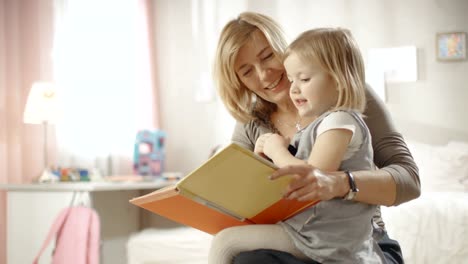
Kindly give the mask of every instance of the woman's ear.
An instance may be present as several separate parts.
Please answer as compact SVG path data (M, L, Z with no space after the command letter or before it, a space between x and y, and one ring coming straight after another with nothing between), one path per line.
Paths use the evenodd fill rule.
M343 87L340 85L340 81L339 83L338 81L334 79L333 81L335 86L335 88L338 93L341 92Z

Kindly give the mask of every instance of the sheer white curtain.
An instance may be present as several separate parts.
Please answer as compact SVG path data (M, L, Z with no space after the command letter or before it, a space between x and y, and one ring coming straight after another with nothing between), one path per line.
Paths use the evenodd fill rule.
M218 40L222 30L226 23L248 9L248 0L229 1L225 0L221 1L217 0L191 0L191 12L192 38L194 53L194 62L193 67L197 72L198 79L196 83L195 101L200 102L209 102L215 100L216 96L215 87L213 81L212 67L216 50ZM221 100L216 100L216 112L213 120L215 132L214 142L217 144L222 144L230 142L235 123L235 121L225 108Z
M58 0L56 4L56 36L54 44L54 75L63 99L63 118L57 127L58 165L65 166L96 168L104 175L130 173L134 138L138 129L156 127L154 107L155 98L151 76L151 61L146 12L148 2L128 0L113 1L109 0Z

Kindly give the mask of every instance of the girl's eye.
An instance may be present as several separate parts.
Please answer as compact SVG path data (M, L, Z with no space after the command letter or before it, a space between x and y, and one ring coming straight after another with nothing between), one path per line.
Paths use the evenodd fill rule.
M302 81L300 82L306 82L310 81L310 78L305 78L300 80Z

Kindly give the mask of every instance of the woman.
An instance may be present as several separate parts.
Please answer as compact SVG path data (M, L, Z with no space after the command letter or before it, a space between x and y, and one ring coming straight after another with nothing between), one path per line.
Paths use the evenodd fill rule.
M240 14L238 18L227 23L221 34L215 60L215 77L220 96L228 110L238 122L231 140L254 151L255 142L262 134L274 132L289 138L311 120L301 120L289 96L289 85L282 62L283 53L287 44L281 29L271 18L257 13L246 12ZM417 167L401 135L397 132L389 115L383 104L370 89L367 89L367 108L364 113L366 123L371 133L374 152L374 161L379 170L353 172L356 188L351 188L347 175L343 172L324 172L308 166L287 167L279 170L272 176L277 177L290 173L296 173L300 177L291 183L286 192L291 199L306 195L310 199L329 200L336 197L341 197L365 203L390 206L400 204L416 198L420 195L420 185ZM235 259L235 263L308 263L283 252L265 249L240 253ZM389 263L403 263L401 251L397 242L387 237L379 208L375 213L373 221L374 234ZM213 242L213 247L217 247L227 239L235 229L228 229L218 233Z

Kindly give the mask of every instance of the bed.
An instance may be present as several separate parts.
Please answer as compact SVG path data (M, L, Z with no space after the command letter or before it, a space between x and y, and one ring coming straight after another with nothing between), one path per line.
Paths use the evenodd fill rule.
M146 229L138 233L131 236L127 244L127 264L206 264L207 262L209 247L211 242L212 236L208 234L193 228L185 227L176 227L161 229L154 228Z
M422 192L420 198L396 207L382 207L382 212L389 235L400 242L405 260L407 264L444 263L468 263L468 143L461 141L451 141L445 144L434 145L409 140L409 147L420 169ZM131 237L127 244L128 264L166 263L190 264L206 263L211 236L194 229L185 227L165 229L148 229Z
M422 194L419 198L395 207L382 207L382 212L389 235L393 238L398 240L401 245L406 263L412 264L433 263L468 263L468 143L460 141L452 141L442 145L433 145L410 141L408 145L420 169L421 185Z

